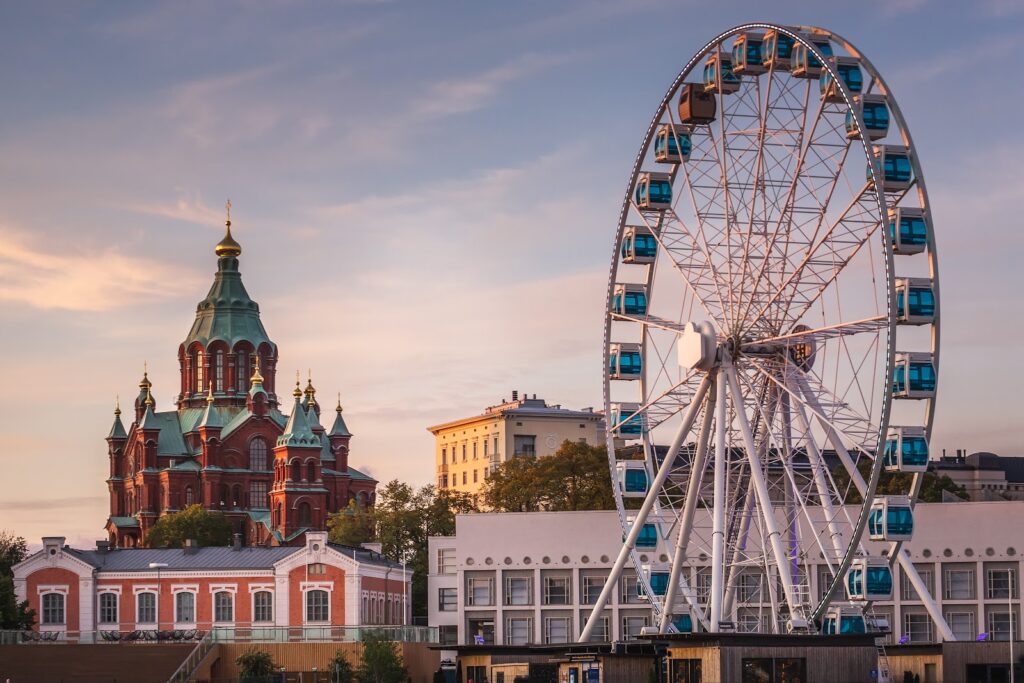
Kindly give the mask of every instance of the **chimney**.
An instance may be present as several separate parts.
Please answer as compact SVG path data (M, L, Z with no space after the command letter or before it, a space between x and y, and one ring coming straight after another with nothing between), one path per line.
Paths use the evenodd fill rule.
M382 544L378 542L369 542L361 544L361 547L366 550L379 554L383 553L382 552Z
M107 540L96 540L96 547L97 551L101 552L105 552L109 551L110 547L110 542Z
M242 549L242 535L239 533L235 533L233 536L233 544L232 546L233 550L237 551Z
M199 546L196 539L186 539L184 547L184 555L193 555L198 552Z
M513 389L512 394L512 401L514 402L518 400L518 391Z

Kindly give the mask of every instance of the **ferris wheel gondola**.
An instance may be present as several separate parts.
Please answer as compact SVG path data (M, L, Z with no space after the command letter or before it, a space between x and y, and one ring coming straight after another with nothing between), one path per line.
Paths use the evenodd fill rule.
M604 378L608 449L624 542L593 612L603 610L630 558L660 633L692 628L715 632L739 623L747 631L857 632L887 621L864 616L872 602L890 598L897 563L920 596L945 640L954 637L902 546L914 533L913 509L927 460L938 373L939 291L934 234L922 170L904 119L889 88L872 64L850 42L824 29L753 23L732 28L709 41L684 67L658 106L632 170L618 225L605 320ZM883 472L908 472L910 484L901 496L875 496ZM826 579L812 592L811 573L823 566ZM754 620L746 605L753 595L760 604Z

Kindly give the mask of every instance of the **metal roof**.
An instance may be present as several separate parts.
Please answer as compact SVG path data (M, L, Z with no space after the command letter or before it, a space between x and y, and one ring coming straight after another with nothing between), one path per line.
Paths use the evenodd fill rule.
M302 549L298 547L244 547L237 550L231 547L202 547L187 555L184 549L116 549L107 551L67 549L71 553L102 571L157 571L149 568L149 563L164 563L168 565L160 570L169 571L208 569L214 570L233 569L269 569L277 562Z

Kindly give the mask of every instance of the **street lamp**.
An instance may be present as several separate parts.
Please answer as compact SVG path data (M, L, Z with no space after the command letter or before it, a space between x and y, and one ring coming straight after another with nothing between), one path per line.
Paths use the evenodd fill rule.
M159 604L161 596L160 569L169 567L168 563L152 562L148 564L150 569L156 569L157 573L157 587L156 612L156 627L158 631L160 630L159 613Z

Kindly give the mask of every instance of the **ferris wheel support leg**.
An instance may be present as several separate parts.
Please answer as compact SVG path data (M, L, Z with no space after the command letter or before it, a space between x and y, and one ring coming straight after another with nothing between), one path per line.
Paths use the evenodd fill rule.
M645 497L602 590L591 611L592 615L600 614L608 603L613 590L617 587L622 570L656 500L673 466L676 457L699 412L704 399L713 380L712 375L708 374L702 380L685 414L681 425ZM578 641L587 643L598 619L588 619Z
M730 366L724 369L726 375L748 458L750 472L757 497L758 505L764 522L776 567L779 572L791 618L804 620L803 606L797 600L788 558L774 512L767 484L745 410L745 406L734 367ZM772 616L777 619L777 614Z
M726 585L723 606L723 613L733 618L735 595L740 573L737 567L741 559L741 553L745 551L753 509L753 501L754 493L751 482L748 483L743 506L739 538L733 550L732 559L726 575Z
M724 592L725 536L725 485L728 472L728 465L726 449L726 432L728 428L726 421L726 371L724 366L719 372L717 384L715 432L716 430L713 489L713 516L710 607L710 630L715 633L720 630Z
M795 402L793 413L799 428L805 435L805 442L815 485L826 520L832 546L836 554L835 561L840 561L845 553L846 549L841 530L836 523L836 514L833 504L831 491L825 474L823 460L820 452L813 438L807 416L803 406L800 402ZM826 560L830 570L834 572L833 559Z
M708 446L712 421L714 416L717 399L717 390L709 393L698 438L698 444L687 489L684 510L680 521L678 535L671 568L671 573L665 600L665 608L662 614L659 629L659 633L666 633L673 616L676 595L682 569L686 559L686 554L703 477L707 462ZM684 595L694 614L706 629L710 628L706 616L700 614L695 597L687 584L683 589Z
M896 558L921 600L944 640L954 641L956 638L946 621L939 606L935 601L930 591L918 573L906 549L900 548ZM850 475L852 481L863 498L868 498L868 487L834 428L819 417L819 422L828 435L829 439ZM803 377L798 377L801 393L812 409L819 414L824 414L819 404ZM843 566L840 571L846 571Z

